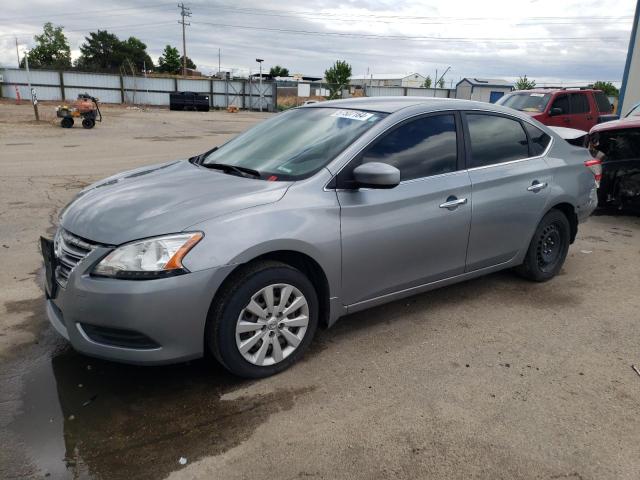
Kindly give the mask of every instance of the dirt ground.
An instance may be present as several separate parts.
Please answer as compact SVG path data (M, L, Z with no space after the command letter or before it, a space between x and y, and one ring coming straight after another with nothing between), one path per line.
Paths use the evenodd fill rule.
M0 478L183 479L215 478L350 479L640 479L640 377L630 366L640 364L638 324L640 314L640 217L621 215L596 215L582 225L561 275L546 284L531 284L506 271L345 317L331 330L321 331L302 362L281 375L260 381L239 381L205 360L167 367L134 367L91 359L73 352L45 322L37 238L53 231L59 209L85 184L122 170L203 152L270 114L254 113L144 111L117 107L105 107L105 121L92 130L59 128L53 121L50 105L41 107L49 119L36 125L29 105L0 104L0 258L4 267L0 276L0 446Z

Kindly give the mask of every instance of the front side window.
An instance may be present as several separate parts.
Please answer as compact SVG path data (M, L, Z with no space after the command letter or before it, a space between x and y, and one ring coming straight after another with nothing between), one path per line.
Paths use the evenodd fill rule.
M387 115L377 112L368 112L360 110L312 107L296 109L278 115L262 123L233 139L208 155L202 160L202 165L209 166L220 164L257 171L262 179L277 180L297 180L311 176L326 165L365 132Z
M570 99L571 113L573 114L588 113L590 110L589 102L585 94L580 93L570 94Z
M500 116L483 114L467 114L466 117L469 131L471 150L471 168L485 166L529 157L529 150L527 138L524 129L519 121Z
M400 170L402 181L431 176L451 172L457 170L457 139L455 118L453 114L446 114L423 117L403 124L381 138L364 153L359 163L376 162L383 162L394 166Z
M561 110L561 114L569 114L570 112L568 95L561 95L555 99L551 107L551 109L553 109L557 108Z

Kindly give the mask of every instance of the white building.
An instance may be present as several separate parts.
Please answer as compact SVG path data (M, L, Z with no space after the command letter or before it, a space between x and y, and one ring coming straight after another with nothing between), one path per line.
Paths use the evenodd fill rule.
M456 84L456 98L461 99L481 101L494 103L505 94L513 90L513 83L499 79L465 78Z
M420 74L416 73L411 73L409 74L374 74L354 76L350 80L350 84L354 86L376 86L399 87L423 87L426 78Z

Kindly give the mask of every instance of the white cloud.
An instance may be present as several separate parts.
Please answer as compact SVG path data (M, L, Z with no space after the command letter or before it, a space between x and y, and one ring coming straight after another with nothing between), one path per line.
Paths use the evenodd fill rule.
M265 58L265 68L278 64L288 67L290 71L320 75L337 59L344 59L353 65L354 74L370 70L377 73L414 71L430 75L451 65L447 83L465 76L513 78L525 74L539 82L617 80L622 76L633 12L631 3L624 8L616 1L499 0L471 1L363 0L359 1L329 0L299 4L289 4L273 0L213 4L200 0L188 3L193 13L188 31L187 53L205 72L218 70L218 48L222 48L222 68L244 73L257 70L254 58ZM152 4L143 0L121 0L107 3L96 0L86 0L81 11L72 0L44 1L25 0L3 6L3 16L0 20L0 65L15 66L15 34L23 46L33 45L32 37L47 20L64 25L75 57L87 31L106 28L122 38L134 35L146 43L152 58L157 59L167 43L181 47L181 31L178 23L178 10L173 3ZM393 37L422 37L418 39L360 37L355 35L373 35ZM318 32L326 35L284 32L279 30Z

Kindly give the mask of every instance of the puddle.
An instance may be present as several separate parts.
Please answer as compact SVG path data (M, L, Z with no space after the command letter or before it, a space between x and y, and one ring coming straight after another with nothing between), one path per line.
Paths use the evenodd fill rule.
M97 360L77 353L48 330L39 345L34 346L31 360L21 360L2 373L3 385L9 385L11 379L19 379L18 398L3 402L20 410L8 427L11 436L8 453L0 456L15 462L13 471L1 473L4 467L0 467L0 476L64 479L161 479L172 471L183 468L178 462L181 457L187 457L189 464L205 456L219 454L237 445L252 435L256 428L274 413L292 408L297 396L307 393L312 387L276 390L270 393L221 399L226 394L252 384L230 375L212 361L205 360L167 367L138 367Z

